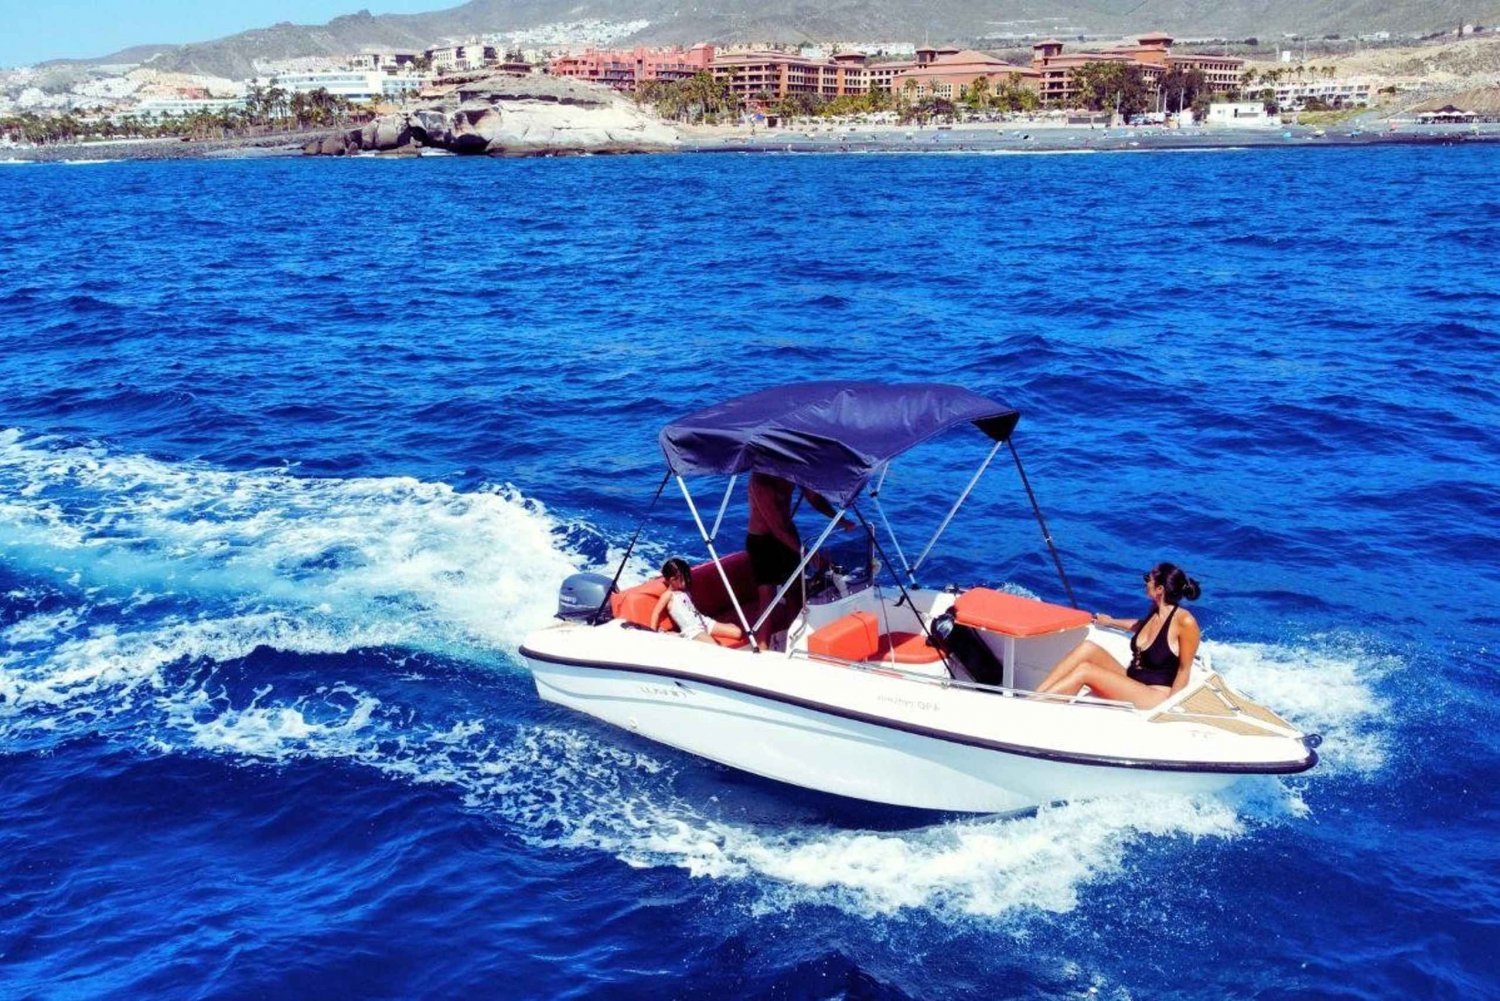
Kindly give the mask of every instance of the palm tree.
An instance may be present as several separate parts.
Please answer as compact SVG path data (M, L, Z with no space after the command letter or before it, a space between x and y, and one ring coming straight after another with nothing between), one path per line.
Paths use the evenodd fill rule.
M251 124L264 124L267 116L266 90L258 84L253 84L247 90L245 98L245 105L247 118Z
M265 97L268 115L273 123L280 120L287 118L289 114L288 93L285 89L273 85L266 93Z
M979 76L971 82L965 90L963 97L965 102L971 109L976 110L982 109L989 103L990 91L990 79L986 76Z

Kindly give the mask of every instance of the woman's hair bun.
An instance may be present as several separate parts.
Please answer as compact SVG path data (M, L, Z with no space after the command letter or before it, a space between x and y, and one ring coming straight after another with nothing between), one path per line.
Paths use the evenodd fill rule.
M1171 604L1178 604L1182 599L1196 600L1202 592L1198 582L1174 564L1169 562L1163 562L1158 564L1152 572L1152 579L1160 586L1164 588L1166 601Z

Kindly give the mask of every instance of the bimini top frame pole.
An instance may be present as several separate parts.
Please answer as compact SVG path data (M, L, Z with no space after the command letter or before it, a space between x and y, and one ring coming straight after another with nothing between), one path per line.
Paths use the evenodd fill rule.
M964 502L965 502L1001 447L1006 442L997 440L967 485L947 514L911 568L913 574L919 569Z
M662 494L672 474L668 473L663 476L654 494L624 553L603 601L590 618L591 623L597 624L603 619L604 613L609 604L610 596L614 594L620 578L643 529Z
M738 474L730 477L719 509L712 528L709 533L710 540L715 540L717 536L738 479Z
M752 629L714 546L713 537L706 528L684 479L680 475L675 477L722 582L754 652L760 651ZM725 504L728 498L726 493Z
M1078 603L1063 568L1059 554L1038 504L1014 445L1007 439L1007 444L1013 457L1023 485L1036 517L1062 583L1073 608L1078 608Z
M874 488L869 491L869 496L883 526L891 542L893 548L900 563L902 571L914 587L916 582L913 570L906 558L897 538L879 500L879 496L889 470L889 462L882 467L878 480ZM872 536L872 540L879 549L878 543Z
M913 612L929 644L938 651L941 659L950 676L956 676L946 650L934 639L927 620L923 616L895 570L889 563L881 547L875 532L856 505L851 505L853 512L866 533L872 546L890 571L893 579L901 595L901 599Z

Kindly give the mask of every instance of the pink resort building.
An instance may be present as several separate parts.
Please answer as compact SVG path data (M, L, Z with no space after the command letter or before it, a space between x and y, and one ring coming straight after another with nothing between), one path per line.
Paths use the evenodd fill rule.
M1171 68L1197 69L1203 72L1211 92L1230 92L1238 90L1243 60L1235 57L1194 54L1174 55L1170 50L1172 37L1161 32L1138 36L1135 44L1094 51L1063 53L1063 43L1053 38L1033 45L1032 69L1037 73L1037 87L1044 103L1056 106L1070 106L1078 92L1072 78L1074 70L1089 62L1116 61L1138 66L1142 69L1148 87L1155 90L1161 77Z
M866 57L859 53L843 53L830 58L816 58L776 49L755 49L720 53L713 61L712 71L716 79L724 83L732 95L744 103L804 94L831 99L843 95L864 93L869 87L866 71Z
M1073 72L1088 62L1117 61L1141 67L1148 86L1154 90L1162 76L1173 67L1202 70L1213 92L1237 91L1243 60L1236 57L1171 53L1172 37L1157 33L1140 36L1133 44L1090 51L1065 53L1063 43L1052 38L1035 44L1030 66L1015 65L972 49L923 47L916 50L914 59L874 61L862 52L843 52L824 58L771 47L718 50L706 43L684 48L591 49L554 58L546 67L549 74L596 82L630 94L645 82L682 80L709 71L742 105L749 106L801 94L827 99L876 91L905 92L913 96L956 99L977 80L986 78L992 91L1018 85L1036 92L1044 104L1066 108L1077 98Z
M698 73L709 71L714 61L713 45L700 44L687 48L651 48L637 47L631 50L608 50L592 49L555 58L547 65L549 74L601 83L623 92L634 92L640 84L652 81L673 81L691 78Z
M951 100L955 100L978 79L986 78L992 91L1001 85L1019 85L1038 90L1041 73L1034 68L1014 65L975 50L926 50L918 50L918 62L895 74L887 88L897 92L909 91L920 97L932 96Z

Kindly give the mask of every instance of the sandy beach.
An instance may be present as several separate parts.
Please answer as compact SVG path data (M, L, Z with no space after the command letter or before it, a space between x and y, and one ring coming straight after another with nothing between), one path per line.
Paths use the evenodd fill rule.
M685 149L696 152L865 152L972 152L1045 153L1150 150L1200 150L1278 147L1290 145L1382 145L1394 143L1447 143L1500 140L1500 124L1437 126L1370 121L1365 125L1356 120L1326 127L1292 125L1260 129L1064 126L1041 122L965 123L950 125L824 125L770 129L733 126L681 126Z
M1500 141L1500 123L1469 125L1420 125L1371 119L1353 120L1326 127L1293 125L1260 129L1059 126L1041 122L971 123L948 125L815 125L769 129L718 125L678 126L682 144L672 151L684 153L1069 153L1212 150L1301 146L1374 146L1396 144L1446 144ZM0 161L62 162L299 156L305 143L337 130L206 140L126 140L0 148Z

